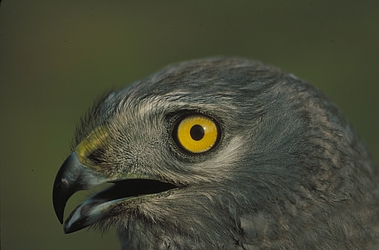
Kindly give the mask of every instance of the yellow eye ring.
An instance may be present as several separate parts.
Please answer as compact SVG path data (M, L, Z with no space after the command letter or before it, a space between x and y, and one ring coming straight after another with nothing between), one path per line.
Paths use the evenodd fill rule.
M218 125L210 118L206 116L202 115L192 115L186 117L179 122L174 133L174 137L180 147L187 151L191 153L202 153L208 151L214 147L219 139L220 133Z

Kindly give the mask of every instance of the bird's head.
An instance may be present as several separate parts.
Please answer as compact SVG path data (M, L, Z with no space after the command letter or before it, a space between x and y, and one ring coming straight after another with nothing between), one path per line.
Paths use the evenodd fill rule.
M122 229L119 234L131 241L140 242L143 237L156 238L160 235L167 235L172 244L179 244L185 236L196 242L211 242L215 245L232 235L235 241L250 237L249 234L273 234L275 228L267 228L269 221L276 219L275 212L284 213L284 208L293 213L285 221L296 215L300 199L303 207L321 205L315 190L323 185L322 178L330 180L329 170L314 169L318 160L310 154L316 142L308 140L311 127L322 123L319 117L328 118L327 110L335 110L315 89L295 77L277 69L254 61L237 58L211 58L172 65L153 75L121 90L107 94L91 109L77 130L73 150L60 169L55 180L53 194L54 209L59 219L63 223L64 208L68 199L77 191L91 189L103 183L112 183L112 186L91 196L75 209L63 224L65 232L70 233L92 225L100 226L119 225ZM336 128L338 133L343 134L343 128ZM313 105L312 111L306 108ZM255 221L255 226L248 226Z

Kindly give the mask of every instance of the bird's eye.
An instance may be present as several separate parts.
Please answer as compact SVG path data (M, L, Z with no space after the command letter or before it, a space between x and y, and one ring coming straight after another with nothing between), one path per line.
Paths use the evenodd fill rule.
M206 116L202 115L190 115L192 116L187 116L178 122L173 134L175 140L179 147L190 153L202 153L208 151L214 147L219 139L220 135L219 127L214 120Z

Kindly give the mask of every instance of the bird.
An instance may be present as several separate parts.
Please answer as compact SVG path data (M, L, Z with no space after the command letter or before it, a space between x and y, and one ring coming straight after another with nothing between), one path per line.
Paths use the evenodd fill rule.
M122 249L357 249L379 249L379 170L368 149L339 109L318 89L304 80L279 68L252 59L240 57L216 56L171 64L148 77L118 90L113 90L101 96L81 119L74 136L71 153L59 169L53 185L53 206L66 234L88 227L105 231L111 227L116 227ZM110 185L89 197L74 209L63 224L66 202L77 191L90 190L104 183Z

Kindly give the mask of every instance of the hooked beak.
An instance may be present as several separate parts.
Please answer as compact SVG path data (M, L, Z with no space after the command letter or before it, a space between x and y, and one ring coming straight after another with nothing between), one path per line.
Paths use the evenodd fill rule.
M69 156L64 162L58 172L54 182L53 191L53 204L55 212L61 224L63 223L64 211L67 202L70 197L76 192L82 190L86 190L94 187L107 181L98 175L89 167L84 165L80 162L76 153L72 152Z

